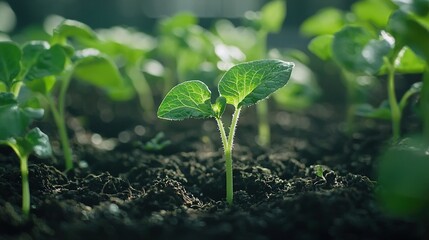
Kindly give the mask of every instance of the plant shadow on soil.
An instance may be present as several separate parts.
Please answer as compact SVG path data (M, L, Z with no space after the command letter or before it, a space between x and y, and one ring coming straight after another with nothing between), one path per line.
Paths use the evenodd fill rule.
M333 109L317 106L306 113L277 112L271 120L273 125L273 143L271 149L262 149L254 143L256 130L251 114L243 115L238 126L236 144L234 150L234 205L230 207L224 202L225 188L225 176L221 145L216 127L213 122L189 121L166 124L162 129L173 143L160 152L148 152L143 149L140 141L120 145L113 151L102 151L89 145L75 145L74 150L78 159L88 162L88 168L78 168L66 175L60 171L61 167L51 160L30 159L30 182L32 206L30 219L25 222L20 213L21 189L19 165L11 150L0 148L0 239L223 239L424 239L428 234L424 224L414 219L401 219L385 214L377 202L374 192L377 187L375 174L376 158L390 133L387 125L376 123L348 138L338 130L339 118ZM317 174L315 165L323 165L323 177Z

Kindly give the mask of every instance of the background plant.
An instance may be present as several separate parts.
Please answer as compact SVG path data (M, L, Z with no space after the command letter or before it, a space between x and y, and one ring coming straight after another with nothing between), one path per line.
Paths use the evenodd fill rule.
M395 73L407 74L412 73L422 73L425 68L425 62L416 55L416 50L401 42L400 37L394 32L398 27L397 15L403 15L403 10L397 8L400 1L387 2L389 1L366 0L355 3L352 7L352 12L344 13L336 9L328 8L320 11L302 25L302 31L308 35L318 35L309 43L309 49L323 60L333 59L340 68L345 80L345 84L349 101L347 120L349 130L353 130L353 119L355 114L371 117L392 120L393 139L399 140L400 135L400 127L402 111L411 95L419 92L420 84L414 85L401 98L397 98L395 90ZM381 75L387 75L387 91L388 99L387 104L381 104L379 108L374 108L366 103L360 104L366 100L359 100L358 91L359 77L368 76L375 80ZM420 31L420 39L426 36L424 31Z
M55 29L50 41L31 41L22 45L21 50L16 43L4 43L0 44L2 71L0 90L13 93L17 97L22 98L26 105L41 107L40 98L47 103L55 121L58 131L65 161L66 170L73 169L72 153L65 121L66 115L65 102L67 90L72 78L77 78L103 89L110 95L114 97L118 95L118 90L124 89L124 82L118 70L112 60L107 56L94 49L76 49L67 42L69 38L87 39L95 39L96 37L92 30L84 24L73 20L65 20Z
M51 155L51 148L48 136L42 132L39 128L34 128L29 131L29 127L33 121L33 120L42 118L44 112L43 109L27 108L20 105L13 94L9 92L0 92L0 145L7 145L12 148L15 153L18 157L20 162L20 166L22 186L22 211L25 216L28 217L30 210L30 194L28 162L29 155L33 153L39 157L47 157ZM0 80L5 80L2 77Z
M219 129L224 149L224 154L226 170L226 200L228 204L232 204L233 198L232 150L236 127L240 113L243 107L251 106L268 97L274 92L285 85L289 80L293 67L293 63L276 60L258 60L239 64L233 67L226 72L221 79L218 86L219 94L214 104L211 103L212 96L210 91L206 84L197 80L187 81L176 86L167 94L158 109L158 117L169 120L181 120L189 118L215 118ZM228 136L223 125L222 117L227 104L234 106L234 111L231 122Z

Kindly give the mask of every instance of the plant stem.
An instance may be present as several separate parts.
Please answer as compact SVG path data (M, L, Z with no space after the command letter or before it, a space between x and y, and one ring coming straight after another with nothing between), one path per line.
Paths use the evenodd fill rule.
M127 71L131 79L131 81L138 96L140 105L144 111L144 117L146 121L150 122L154 121L156 115L154 109L154 104L153 95L150 87L145 77L141 72L140 67L141 61L137 61L137 63L130 67Z
M239 114L240 116L241 107L235 109L231 123L228 138L226 135L224 127L222 122L220 118L215 118L221 135L222 142L224 149L224 154L226 174L226 200L229 205L232 205L233 201L233 179L232 156L232 152L236 126L238 122Z
M269 121L268 112L268 103L267 101L263 101L259 103L258 103L256 107L258 119L258 133L259 131L258 138L258 142L261 146L266 148L269 147L271 138Z
M12 148L18 157L20 161L21 180L22 182L22 211L25 218L28 218L30 210L30 191L28 177L28 160L29 154L24 154L25 150L18 145L20 144L15 144L9 143L8 145Z
M395 71L394 67L387 58L385 58L385 62L388 67L388 83L387 88L388 94L388 98L391 111L392 123L393 139L394 141L398 140L400 136L401 114L400 108L398 104L398 102L396 98L395 89L394 77Z
M22 210L25 217L28 218L30 210L30 192L28 176L29 171L28 170L28 155L19 155L20 161L20 166L22 182Z
M65 120L65 103L66 93L71 80L71 78L73 71L72 67L64 76L63 81L61 85L58 100L58 105L55 104L55 102L51 96L46 96L56 124L59 134L61 145L62 146L65 163L65 170L68 171L72 169L73 167L72 151L70 146Z

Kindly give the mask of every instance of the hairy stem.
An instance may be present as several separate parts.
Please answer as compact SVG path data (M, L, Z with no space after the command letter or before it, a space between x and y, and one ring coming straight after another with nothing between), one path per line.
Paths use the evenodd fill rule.
M229 133L227 141L227 148L224 149L225 158L226 174L226 200L229 205L232 205L233 201L233 177L232 158L232 154L233 144L235 133L236 126L238 122L239 115L241 110L241 108L236 108L235 112L234 112L229 131Z

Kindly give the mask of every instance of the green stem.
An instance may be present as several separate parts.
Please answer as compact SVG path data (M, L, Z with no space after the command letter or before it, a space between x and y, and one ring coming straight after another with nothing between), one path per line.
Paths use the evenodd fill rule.
M394 67L386 57L385 62L388 67L388 85L387 83L388 98L391 111L392 122L393 140L395 141L399 139L400 135L401 115L401 111L398 102L396 98L395 89L394 77L395 71Z
M232 157L233 143L234 139L236 126L238 122L239 115L241 110L241 107L237 108L236 108L235 112L234 112L229 131L229 133L227 141L227 146L224 150L225 157L226 175L226 200L229 205L232 205L233 201L233 178Z
M233 142L235 134L235 131L241 109L242 108L236 108L235 112L234 112L229 131L228 137L226 136L225 129L222 122L220 118L216 118L216 120L221 136L223 146L224 150L224 154L226 174L226 200L229 205L232 205L233 201L233 177L232 156Z
M30 210L30 192L28 176L29 171L28 170L28 160L29 154L24 154L25 150L18 145L20 144L16 144L10 143L8 145L12 148L18 157L20 161L20 166L22 185L22 211L25 218L28 218Z
M28 155L23 155L21 156L20 157L20 166L22 182L22 210L25 217L28 218L30 210L30 192L28 176L29 171L28 170Z
M65 105L66 93L71 80L71 78L73 71L72 67L64 76L63 81L61 84L60 91L58 99L58 105L55 104L55 102L51 96L46 96L58 130L61 144L63 152L65 163L65 170L68 171L73 168L73 163L72 152L69 141L65 120Z
M136 64L128 69L128 73L130 77L135 90L137 92L139 99L140 106L143 108L144 112L144 116L145 120L149 122L153 122L155 118L155 116L153 94L149 85L146 79L140 70L140 62L139 60Z
M261 146L266 148L269 147L271 138L271 134L269 122L268 111L268 102L266 101L262 101L256 105L256 108L258 120L258 142Z

